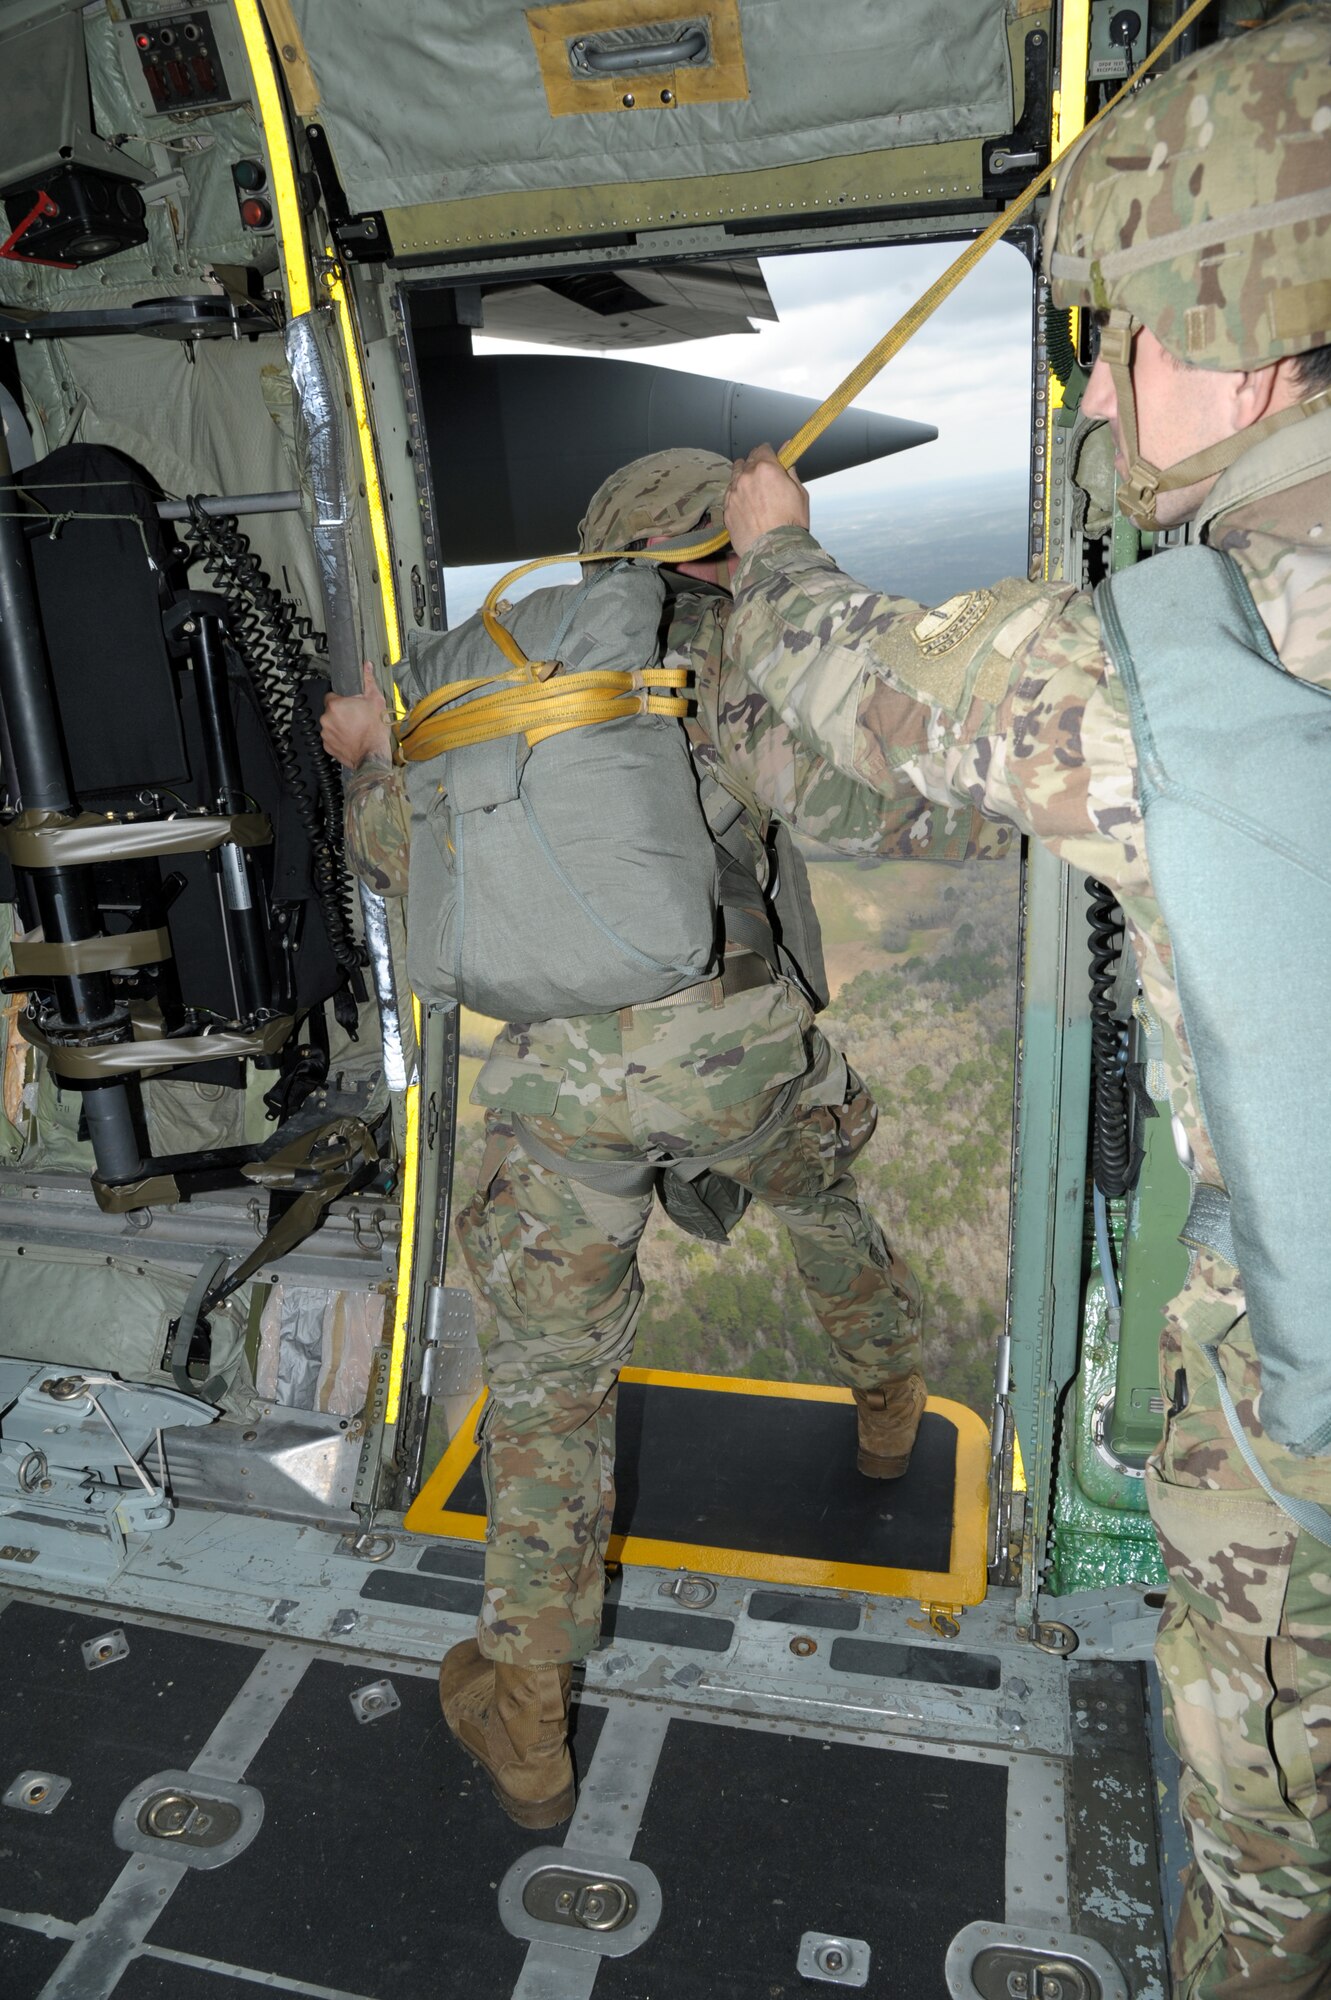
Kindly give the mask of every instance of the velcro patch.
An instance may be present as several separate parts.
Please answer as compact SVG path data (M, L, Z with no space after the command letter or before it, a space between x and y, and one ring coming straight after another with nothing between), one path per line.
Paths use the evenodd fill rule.
M1185 346L1189 355L1205 352L1213 343L1215 336L1215 309L1211 304L1190 306L1185 313Z
M928 612L913 628L913 637L922 656L933 658L946 654L962 643L982 622L995 603L993 592L982 588L954 596L938 607Z
M1331 280L1317 279L1302 284L1280 287L1274 294L1272 302L1272 316L1277 337L1283 340L1323 334L1331 327Z

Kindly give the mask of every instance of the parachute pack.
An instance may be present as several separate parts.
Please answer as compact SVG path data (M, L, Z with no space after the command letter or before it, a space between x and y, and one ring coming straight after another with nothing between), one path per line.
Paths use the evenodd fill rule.
M454 999L492 1017L527 1021L603 1012L667 997L708 976L718 951L718 863L684 734L674 714L649 711L645 704L632 712L551 733L512 731L419 759L407 746L406 787L412 810L413 858L408 899L409 965L414 990L425 997ZM529 659L559 663L543 685L556 693L564 676L622 678L658 668L665 585L656 569L622 563L580 585L540 590L504 612L504 622ZM495 677L507 670L479 615L449 634L413 633L399 683L418 709L431 692L478 683L447 707L456 724L477 700L492 699Z

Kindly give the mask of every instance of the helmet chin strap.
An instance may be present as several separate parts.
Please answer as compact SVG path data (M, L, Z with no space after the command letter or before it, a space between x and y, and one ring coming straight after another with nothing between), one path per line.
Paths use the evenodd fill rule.
M1155 505L1160 494L1182 489L1227 468L1261 439L1331 405L1331 391L1321 391L1299 403L1290 405L1162 470L1143 458L1139 451L1135 397L1132 378L1132 340L1143 326L1131 314L1115 307L1100 334L1099 351L1109 368L1115 391L1122 451L1129 468L1117 490L1118 509L1142 531L1159 528Z

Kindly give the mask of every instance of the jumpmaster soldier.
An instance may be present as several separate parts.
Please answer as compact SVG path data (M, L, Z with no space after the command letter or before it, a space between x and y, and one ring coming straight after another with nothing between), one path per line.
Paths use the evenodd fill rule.
M1045 245L1054 304L1093 310L1102 334L1081 411L1112 426L1123 510L1144 527L1192 521L1199 546L1155 554L1096 594L1013 579L928 609L858 588L809 536L803 491L766 450L737 468L725 514L740 561L726 643L746 674L812 748L890 797L904 784L1002 816L1112 886L1125 912L1146 1001L1162 1032L1177 1142L1194 1179L1189 1280L1166 1312L1159 1379L1169 1417L1146 1479L1172 1585L1157 1645L1193 1850L1174 1947L1176 1992L1186 2000L1331 1994L1331 1327L1325 1292L1331 1260L1331 1117L1324 1036L1331 947L1331 9L1303 5L1150 81L1087 136L1060 172Z
M572 1810L574 1792L566 1729L571 1667L599 1637L606 1546L614 1504L614 1419L618 1373L629 1357L643 1295L636 1250L658 1190L669 1211L707 1234L707 1216L757 1194L785 1223L811 1304L831 1343L831 1369L856 1395L860 1471L883 1480L905 1472L927 1393L920 1370L918 1287L858 1198L848 1169L873 1133L877 1113L866 1087L813 1025L814 1007L826 1001L816 923L798 850L771 818L769 780L786 821L851 853L949 858L1002 853L1010 836L965 809L882 802L797 744L766 703L742 686L734 703L721 684L727 567L706 564L689 575L637 564L635 575L666 580L664 662L688 665L697 681L689 810L700 782L721 879L724 948L712 975L643 1005L504 1026L472 1093L487 1115L479 1191L458 1218L458 1235L475 1282L494 1310L498 1327L486 1350L482 1451L489 1510L484 1597L477 1638L451 1649L440 1675L447 1724L490 1774L500 1804L526 1827L554 1825ZM348 850L359 873L380 892L402 894L410 879L409 928L429 926L433 765L393 771L381 700L368 694L327 703L324 739L348 772ZM670 537L696 540L720 509L732 464L711 452L660 451L612 476L593 498L579 533L582 549L638 547ZM439 677L439 639L396 670L403 691L419 702ZM477 638L476 620L448 640ZM596 800L581 808L595 830Z

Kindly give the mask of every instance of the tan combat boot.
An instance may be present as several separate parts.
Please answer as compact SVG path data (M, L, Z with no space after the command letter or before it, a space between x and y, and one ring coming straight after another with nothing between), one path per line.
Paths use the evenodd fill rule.
M907 1470L927 1395L926 1385L918 1371L907 1376L869 1390L855 1389L853 1393L857 1407L858 1441L857 1467L861 1473L873 1479L899 1479Z
M514 1666L486 1659L473 1638L451 1648L440 1666L440 1698L447 1727L488 1775L497 1800L510 1818L526 1829L554 1827L572 1813L575 1794L572 1763L568 1745L568 1711L571 1665Z

